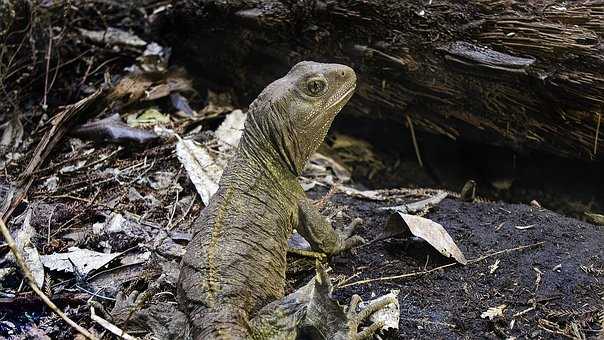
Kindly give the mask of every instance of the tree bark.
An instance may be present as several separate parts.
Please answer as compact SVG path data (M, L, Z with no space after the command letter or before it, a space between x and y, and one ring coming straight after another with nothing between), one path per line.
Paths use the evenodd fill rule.
M603 160L604 154L604 1L573 1L563 5L554 0L404 0L269 1L251 0L183 0L175 3L169 18L163 26L167 40L176 50L175 57L179 58L212 87L231 87L243 102L253 99L263 87L286 72L296 61L307 60L338 62L353 66L359 77L358 90L344 112L405 122L408 114L415 127L446 136L511 147L520 151L532 149L585 160Z

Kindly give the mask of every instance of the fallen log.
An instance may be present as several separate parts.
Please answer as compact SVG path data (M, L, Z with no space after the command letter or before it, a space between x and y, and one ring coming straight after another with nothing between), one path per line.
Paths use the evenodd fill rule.
M450 0L299 1L287 0L184 0L176 3L161 26L162 34L175 49L174 55L211 87L232 88L242 101L249 101L269 82L285 73L295 62L306 59L344 63L354 67L359 77L359 87L344 113L405 122L408 116L416 127L453 138L510 147L518 151L536 150L584 160L604 160L604 51L604 0L575 1L560 5L558 1Z

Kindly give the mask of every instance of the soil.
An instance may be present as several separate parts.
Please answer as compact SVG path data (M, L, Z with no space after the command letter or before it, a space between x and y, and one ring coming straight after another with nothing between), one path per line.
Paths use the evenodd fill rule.
M398 338L462 338L491 337L555 338L561 336L552 332L547 321L558 323L561 331L573 322L578 322L587 335L596 335L597 325L588 321L604 306L604 284L602 280L604 265L604 229L542 209L521 205L501 203L470 203L447 198L425 216L444 226L469 260L499 251L544 242L541 245L497 255L475 263L450 267L432 273L403 280L390 280L350 286L337 291L337 296L347 302L352 294L358 294L366 300L388 293L392 289L400 289L401 317ZM348 278L356 274L352 282L369 278L385 277L428 270L450 262L422 243L391 239L371 244L357 249L351 254L334 259L334 272ZM347 205L349 216L361 216L365 221L362 233L367 239L378 238L390 214L376 209L388 204L381 202L369 202L337 194L332 200L338 205ZM480 317L489 308L506 304L503 316L492 321ZM497 261L498 267L493 273L490 269ZM517 227L533 226L526 230Z

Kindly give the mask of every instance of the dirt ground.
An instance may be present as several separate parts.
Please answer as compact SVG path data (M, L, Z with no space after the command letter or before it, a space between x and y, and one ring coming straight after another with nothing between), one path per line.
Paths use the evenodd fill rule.
M505 250L511 250L465 266L457 265L420 276L397 280L388 280L350 286L337 293L344 301L356 292L366 299L384 294L393 289L400 289L401 316L399 338L480 338L557 338L563 334L573 336L568 330L574 322L589 336L595 336L600 326L592 322L604 304L604 285L601 271L604 265L604 232L602 228L565 217L544 209L501 203L469 203L447 198L426 216L443 225L452 236L469 260ZM334 271L349 277L356 274L352 282L368 278L378 278L429 270L447 263L440 255L421 244L415 244L400 240L388 240L360 248L348 256L335 259ZM363 232L369 239L377 237L389 214L375 210L384 203L366 202L339 195L334 200L339 204L350 205L350 216L362 216L366 221ZM488 308L506 305L503 317L492 320L480 318ZM519 250L514 248L541 243L543 244ZM534 226L523 230L516 228L530 225ZM499 267L492 272L492 266L497 262Z

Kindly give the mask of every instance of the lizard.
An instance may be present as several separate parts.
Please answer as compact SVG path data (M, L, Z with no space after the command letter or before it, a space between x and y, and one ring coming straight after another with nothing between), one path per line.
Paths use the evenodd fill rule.
M226 167L220 180L218 189L195 223L193 236L182 259L177 287L177 298L180 310L187 316L190 337L194 339L260 339L295 338L302 330L317 337L347 339L362 339L371 337L381 324L375 323L363 331L357 333L357 327L370 313L385 306L390 300L355 313L360 297L354 296L346 312L330 296L329 279L320 265L314 284L284 298L287 241L295 228L310 244L314 251L322 252L330 256L347 250L363 242L362 236L352 235L360 220L355 220L348 227L336 230L307 197L297 178L310 157L322 143L335 117L353 94L356 87L356 75L353 69L344 65L305 61L297 64L283 77L268 85L250 105L241 141Z

